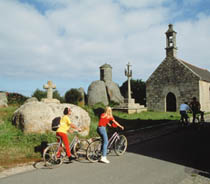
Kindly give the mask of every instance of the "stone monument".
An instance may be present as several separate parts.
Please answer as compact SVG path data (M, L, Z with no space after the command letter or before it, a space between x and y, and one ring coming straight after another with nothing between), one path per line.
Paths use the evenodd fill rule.
M8 105L7 102L8 104L7 94L4 92L0 92L0 108L3 107L8 107Z
M123 102L124 100L123 96L121 95L119 87L116 83L112 81L112 66L106 63L100 67L100 80L94 81L93 81L88 88L88 105L93 105L97 103L104 103L102 104L107 105L111 102L114 102L119 104Z
M47 90L47 98L43 98L41 101L45 103L59 103L61 102L57 99L53 99L53 89L56 89L56 85L51 82L53 81L48 81L47 84L46 84L42 87Z
M113 109L117 110L121 110L125 111L129 114L143 112L141 111L145 111L147 110L144 106L137 103L135 103L135 99L131 98L131 85L130 81L132 76L131 64L129 62L127 65L127 69L125 69L125 75L128 79L128 98L126 98L124 99L124 103L122 103L117 107Z

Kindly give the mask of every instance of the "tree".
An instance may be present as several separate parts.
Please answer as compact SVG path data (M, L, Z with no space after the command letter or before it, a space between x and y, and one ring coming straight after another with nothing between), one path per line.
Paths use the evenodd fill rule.
M77 105L78 105L78 104L82 99L82 95L81 94L77 89L73 88L69 90L65 93L65 102L67 103L71 103Z
M135 80L131 79L131 89L132 93L131 94L132 98L134 98L136 103L140 103L142 105L146 105L146 83L140 79ZM126 99L128 96L128 81L125 81L120 88L121 93Z
M46 98L47 96L47 92L45 91L41 91L43 90L36 89L34 93L33 92L32 97L36 97L39 101L43 98Z
M53 90L53 98L58 99L62 104L64 101L64 97L60 96L59 92L57 91L59 90L55 90L54 92Z
M17 93L7 93L8 104L17 104L21 105L29 98L21 94Z

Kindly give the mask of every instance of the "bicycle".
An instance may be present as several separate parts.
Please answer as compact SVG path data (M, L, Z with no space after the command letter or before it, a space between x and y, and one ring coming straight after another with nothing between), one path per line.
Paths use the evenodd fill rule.
M107 154L111 153L112 149L113 150L115 151L116 155L120 156L124 154L127 148L127 139L124 135L120 135L116 132L115 131L109 139L108 142ZM99 161L99 160L101 156L102 140L101 138L97 138L90 143L87 149L87 151L86 155L88 160L93 163Z
M199 129L206 127L205 126L205 120L203 119L201 119L201 114L199 113L197 113L195 117L195 121L194 122L196 126L197 124L198 128ZM203 111L203 113L204 113L204 112Z
M55 137L58 139L58 142L50 143L45 149L43 153L43 159L46 167L50 168L54 168L59 166L66 161L67 161L68 158L66 154L65 147L63 143L61 138L58 136ZM79 138L76 132L73 138L69 146L70 146L71 153L75 156L74 157L78 160L81 158L86 158L86 150L89 145L89 144L88 140L84 139L79 139Z
M181 117L179 121L179 122L178 126L182 128L187 127L188 127L190 123L189 122L189 118L187 114L187 122L186 119Z

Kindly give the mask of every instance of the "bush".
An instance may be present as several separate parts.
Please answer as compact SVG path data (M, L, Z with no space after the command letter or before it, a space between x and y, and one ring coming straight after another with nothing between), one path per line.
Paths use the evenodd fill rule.
M134 98L136 103L140 103L142 105L146 105L146 83L140 79L141 80L135 80L131 79L131 87L132 95L131 93L132 98ZM128 87L127 87L128 85L128 81L125 81L120 88L120 91L122 95L126 98L128 97Z
M36 97L39 101L43 98L46 98L47 96L47 92L45 91L41 91L43 90L36 89L34 93L33 92L32 97Z
M25 96L18 93L8 93L7 99L8 97L8 103L9 105L14 104L22 105L22 104L29 98Z
M65 93L65 102L67 103L71 103L77 105L78 105L79 102L82 101L82 95L81 94L77 89L73 88L69 90Z
M56 90L53 92L53 98L58 99L62 104L64 101L64 97L60 96L59 92Z

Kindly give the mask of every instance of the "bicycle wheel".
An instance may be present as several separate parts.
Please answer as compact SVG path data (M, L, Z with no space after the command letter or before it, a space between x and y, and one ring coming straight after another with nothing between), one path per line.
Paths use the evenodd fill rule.
M96 140L94 141L88 146L86 156L87 154L87 158L90 162L94 162L93 163L98 161L100 159L101 155L101 144L102 146L101 140Z
M194 122L198 124L200 123L200 117L198 116L197 115Z
M81 160L79 159L84 159L88 158L86 156L86 152L89 145L89 142L85 139L81 139L74 145L73 149L73 153L76 158L76 159Z
M119 137L120 138L116 140L114 146L114 150L117 155L120 156L124 154L127 148L127 139L124 135L120 135Z
M63 162L63 155L65 155L65 152L63 148L61 148L61 150L60 157L57 157L58 149L60 149L58 143L55 143L50 145L44 150L43 155L44 162L46 167L53 168L60 166Z

